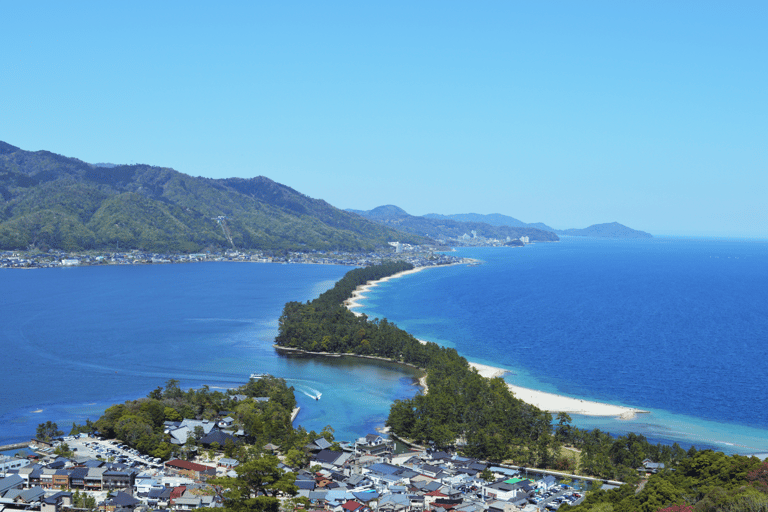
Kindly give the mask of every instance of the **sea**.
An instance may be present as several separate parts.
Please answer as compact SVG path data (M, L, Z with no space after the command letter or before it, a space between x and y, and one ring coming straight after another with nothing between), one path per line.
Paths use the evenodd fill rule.
M391 401L415 395L417 374L396 364L351 358L317 358L280 355L272 348L285 302L311 300L331 286L353 267L330 265L206 262L166 265L101 266L22 270L1 269L0 277L0 446L32 439L39 423L52 420L67 434L74 423L97 420L108 406L143 397L172 378L179 380L182 389L208 387L212 390L226 390L246 383L252 373L267 373L283 378L294 388L300 411L294 424L318 432L330 424L339 440L353 440L384 424Z
M571 416L576 427L600 429L618 435L636 431L654 442L768 456L768 241L678 238L611 240L563 237L560 242L513 247L462 248L451 254L476 259L478 264L432 268L378 284L368 293L359 310L371 317L386 318L418 337L455 348L469 360L506 369L507 382L565 395L649 410L631 420ZM221 390L243 384L251 373L272 373L294 386L301 410L295 424L316 432L331 424L338 439L352 440L384 425L390 402L417 394L416 373L400 365L353 358L280 356L272 346L284 302L310 300L332 286L351 266L209 262L177 265L110 266L0 271L0 445L30 439L38 423L52 419L67 433L72 423L98 418L107 406L144 396L173 377L184 388L205 386Z
M379 284L368 293L360 311L371 317L386 318L419 338L455 348L471 361L507 369L505 380L512 384L579 398L638 408L649 412L627 420L572 415L573 425L588 429L598 428L619 436L633 431L655 442L710 448L730 453L768 455L768 241L719 239L665 238L618 240L565 237L559 242L504 248L464 248L452 254L479 260L479 265L430 269Z

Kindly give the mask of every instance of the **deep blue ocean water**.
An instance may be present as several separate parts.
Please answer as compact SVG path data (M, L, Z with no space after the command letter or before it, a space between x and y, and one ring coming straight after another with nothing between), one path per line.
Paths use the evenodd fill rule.
M652 412L628 421L574 416L574 423L584 428L600 428L619 435L634 430L655 441L714 448L728 452L768 453L768 246L767 242L703 239L601 240L567 237L558 243L539 243L520 248L490 248L462 249L454 254L483 260L483 265L430 269L383 283L372 289L360 310L372 317L386 317L417 337L453 347L470 360L510 369L507 382L572 396L641 408Z
M418 337L454 347L471 360L509 369L508 382L562 394L630 406L652 411L628 421L573 416L575 425L622 434L633 430L656 442L673 442L741 453L768 453L768 242L670 239L607 241L565 237L561 242L533 244L522 248L463 249L455 254L482 259L483 265L434 268L383 283L371 291L362 310L371 317L385 317ZM289 379L302 409L296 423L315 431L332 424L339 439L353 439L384 423L391 401L414 395L413 374L399 366L358 360L277 356L272 345L284 302L310 299L332 286L350 267L332 266L231 263L93 267L0 271L0 444L30 439L38 423L51 419L67 432L73 421L95 420L109 405L144 396L170 378L180 379L182 387L236 387L252 373L269 373Z
M332 424L339 439L352 439L370 432L385 421L391 401L415 394L413 374L391 364L345 359L288 357L278 356L272 346L283 305L290 300L308 301L329 288L352 267L337 266L240 263L201 263L178 265L112 266L0 271L0 445L31 439L39 422L53 420L67 433L73 421L97 420L107 406L142 397L171 378L179 379L181 387L229 388L245 383L251 373L269 373L287 379L295 388L301 411L295 422L312 431ZM319 402L310 397L323 393Z

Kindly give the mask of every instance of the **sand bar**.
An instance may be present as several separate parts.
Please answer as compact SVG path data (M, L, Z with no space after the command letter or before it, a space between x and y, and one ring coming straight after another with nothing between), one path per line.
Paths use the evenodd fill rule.
M616 417L622 419L631 419L640 413L648 413L648 411L622 406L579 399L522 387L507 383L508 387L516 397L543 410L553 413L564 412L570 414L604 417ZM470 362L470 366L476 368L479 374L488 378L500 377L509 372L505 370L477 363Z
M507 383L508 387L514 394L518 398L545 411L552 413L564 412L570 414L601 417L616 417L622 419L633 419L637 414L650 412L634 408L585 400L544 392ZM370 281L363 285L357 287L353 292L351 298L345 301L344 305L357 316L363 315L353 309L363 306L359 301L364 299L367 292L381 282L417 272L429 267L417 267L411 270L400 272L376 281ZM501 377L506 374L507 370L478 363L470 362L470 366L474 367L480 375L489 378ZM424 389L424 393L427 393L426 376L420 378L420 384ZM423 339L418 341L426 343Z

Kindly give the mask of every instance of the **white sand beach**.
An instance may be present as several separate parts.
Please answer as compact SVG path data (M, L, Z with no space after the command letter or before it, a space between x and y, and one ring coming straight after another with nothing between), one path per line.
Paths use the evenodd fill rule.
M522 387L507 383L509 388L517 398L548 412L553 413L564 412L570 414L604 417L616 417L622 419L633 419L638 413L648 413L648 411L627 407L579 399ZM364 298L366 293L381 282L417 272L429 267L417 267L411 270L401 272L376 281L370 281L360 286L352 293L352 297L345 302L345 306L357 316L363 315L353 309L363 306L359 301ZM507 370L478 363L469 362L470 366L476 369L480 375L489 378L501 377L506 374ZM422 377L419 381L424 393L427 393L426 377ZM418 341L426 343L423 339Z
M507 383L508 387L516 397L543 410L553 413L564 412L570 414L576 414L589 416L612 417L623 419L631 419L640 413L648 413L648 411L627 407L584 400L517 386ZM479 374L488 378L500 377L508 372L505 370L477 363L470 362L470 366L476 368Z
M368 291L380 283L406 275L415 273L430 267L416 267L411 270L400 272L375 281L369 281L365 284L357 287L353 292L351 297L344 302L344 305L357 316L361 316L363 314L354 309L362 306L359 301L360 300L365 298Z

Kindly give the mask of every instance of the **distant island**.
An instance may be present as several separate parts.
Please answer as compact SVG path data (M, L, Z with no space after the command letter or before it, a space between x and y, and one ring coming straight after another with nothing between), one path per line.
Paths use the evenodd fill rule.
M646 232L632 229L617 222L596 224L583 229L574 229L560 230L556 231L559 235L570 236L577 236L601 238L619 238L623 239L634 238L652 238L651 234Z
M596 224L582 229L573 228L567 229L555 229L541 222L533 223L526 223L515 218L500 214L479 214L475 213L444 215L431 213L423 217L436 220L449 220L461 222L476 222L489 224L495 226L508 226L518 228L532 228L552 232L562 236L576 236L602 238L652 238L652 234L642 231L633 229L616 222Z

